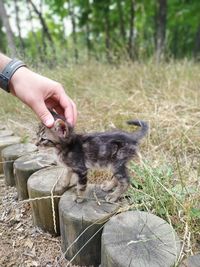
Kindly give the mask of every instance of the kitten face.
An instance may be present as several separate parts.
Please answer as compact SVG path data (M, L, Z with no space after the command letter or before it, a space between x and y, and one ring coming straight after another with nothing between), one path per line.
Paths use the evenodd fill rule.
M49 128L43 125L40 128L38 134L39 138L38 139L37 145L52 146L54 146L60 143L60 142L63 138L67 138L67 137L69 134L69 129L67 123L65 122L61 119L57 119L54 124L53 127Z

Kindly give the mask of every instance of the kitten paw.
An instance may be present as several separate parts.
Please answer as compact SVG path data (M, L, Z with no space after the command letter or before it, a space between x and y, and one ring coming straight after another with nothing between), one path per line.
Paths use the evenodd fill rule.
M82 198L77 198L76 201L76 203L81 203L85 200Z
M108 186L108 182L107 181L101 184L101 189L106 192L110 190Z
M114 181L106 181L101 184L101 189L106 192L110 191L111 190L112 190L115 185L113 182Z
M109 194L105 197L105 199L108 203L109 202L113 203L117 201L119 198L120 197L113 193Z
M74 196L73 199L74 202L78 203L82 203L84 200L84 198L81 198L77 196Z

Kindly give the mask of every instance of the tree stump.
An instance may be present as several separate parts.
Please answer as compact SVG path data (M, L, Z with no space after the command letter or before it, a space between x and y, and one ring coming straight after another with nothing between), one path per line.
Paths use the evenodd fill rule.
M195 254L197 255L190 256L188 260L189 266L190 267L199 267L200 265L200 254Z
M53 208L52 210L52 199L50 198L52 190L54 196L61 196L67 188L64 185L60 180L64 179L67 174L67 169L57 166L46 168L37 172L30 176L28 183L28 189L30 199L38 198L42 199L35 200L30 202L31 205L33 221L34 225L39 227L45 231L50 233L53 235L59 235L60 231L59 223L58 208L58 204L60 199L57 197L53 199ZM59 177L59 181L53 190L53 188ZM55 221L53 219L54 213L55 215ZM54 208L55 213L52 212ZM44 197L49 197L45 199Z
M4 176L6 185L10 186L14 186L16 184L15 182L13 168L14 161L18 158L22 156L31 152L37 151L39 149L33 144L17 144L6 147L2 150L2 154L3 168Z
M21 142L20 141L21 138L16 136L6 136L4 137L0 137L0 174L4 173L3 172L3 168L2 159L1 153L4 148L10 145L16 144Z
M27 155L25 155L17 159L14 163L15 181L18 194L18 198L21 200L26 199L28 198L28 194L27 183L29 177L35 172L46 167L48 167L52 165L55 165L55 157L46 153L45 153L38 152Z
M0 137L14 136L13 135L15 134L11 131L7 130L1 130L0 128Z
M106 193L102 191L99 186L95 185L87 185L86 200L81 203L76 203L73 199L75 195L74 191L72 190L65 192L60 201L59 206L60 225L61 237L61 242L62 250L65 254L66 260L72 260L72 264L76 265L85 266L99 266L101 259L101 239L102 229L104 224L109 218L112 214L116 212L119 207L119 204L113 203L108 203L104 201ZM75 243L74 241L78 238L78 239Z
M132 266L149 267L169 267L174 265L180 252L180 242L173 228L164 220L150 213L137 211L127 211L114 217L107 223L105 225L102 236L102 248L101 267L114 267L118 266L123 267Z

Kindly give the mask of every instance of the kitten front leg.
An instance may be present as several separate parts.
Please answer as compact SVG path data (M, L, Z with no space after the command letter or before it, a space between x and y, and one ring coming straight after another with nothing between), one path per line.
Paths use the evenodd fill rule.
M105 197L106 201L111 202L116 202L127 189L129 185L129 178L128 176L126 167L123 165L121 165L116 171L114 175L115 175L116 179L118 180L118 184L114 192L110 193Z
M67 189L70 185L72 174L72 170L65 167L63 176L61 177L60 178L57 184L58 187L65 188Z
M84 201L85 194L87 185L87 171L85 171L80 173L76 173L78 176L77 187L76 196L74 200L78 203L80 203Z

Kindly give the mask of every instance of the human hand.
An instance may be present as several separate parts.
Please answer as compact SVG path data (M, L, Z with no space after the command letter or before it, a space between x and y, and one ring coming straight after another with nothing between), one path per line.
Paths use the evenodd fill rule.
M64 116L67 120L72 126L76 123L77 116L77 112L76 107L74 103L66 94L61 84L57 82L40 75L32 71L25 67L20 67L14 74L11 79L9 84L11 93L16 96L33 110L43 123L48 127L52 127L54 123L53 117L48 109L54 109L58 113Z

